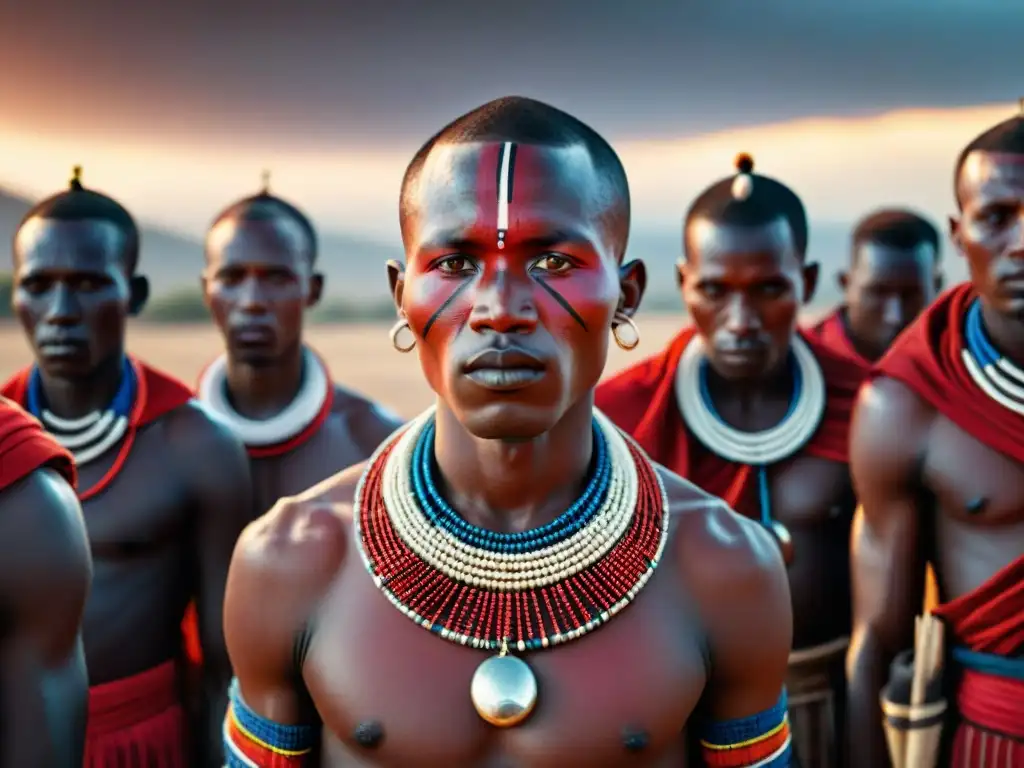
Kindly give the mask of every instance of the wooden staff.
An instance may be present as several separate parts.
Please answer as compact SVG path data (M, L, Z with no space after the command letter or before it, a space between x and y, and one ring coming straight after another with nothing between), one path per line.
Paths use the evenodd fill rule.
M915 640L911 670L895 663L890 681L881 698L884 728L893 768L936 768L941 742L942 728L947 702L937 690L941 684L941 675L944 650L944 625L930 613L915 618ZM908 692L907 680L910 676Z

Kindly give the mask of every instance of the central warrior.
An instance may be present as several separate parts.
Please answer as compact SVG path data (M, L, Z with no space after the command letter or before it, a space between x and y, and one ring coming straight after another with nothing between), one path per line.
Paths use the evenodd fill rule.
M594 388L605 366L610 339L628 349L638 340L633 319L646 283L643 264L623 261L629 222L628 186L620 161L604 140L570 115L532 100L512 98L489 103L445 127L414 157L404 179L400 211L407 265L388 265L399 320L390 336L398 351L417 351L437 404L384 442L371 459L281 503L249 527L236 548L225 606L225 630L237 679L224 731L230 766L531 766L780 766L789 764L790 742L783 685L791 636L790 601L783 561L767 533L720 502L648 460L643 451L594 408Z

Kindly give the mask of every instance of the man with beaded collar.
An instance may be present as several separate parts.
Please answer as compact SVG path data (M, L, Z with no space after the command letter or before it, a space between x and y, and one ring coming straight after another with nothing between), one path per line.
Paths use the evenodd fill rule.
M807 222L802 201L785 184L753 172L753 159L744 154L737 158L735 175L715 182L698 197L686 214L683 237L685 258L678 264L677 277L693 325L683 330L666 349L600 384L595 403L654 459L761 524L776 537L788 565L794 617L794 646L787 683L795 754L804 768L827 768L838 763L844 673L843 662L850 624L848 552L849 528L854 506L847 464L847 428L855 396L866 371L864 366L819 344L796 329L798 309L814 295L818 265L806 262Z
M140 238L133 217L114 199L84 187L77 167L68 190L38 203L25 216L14 238L14 311L26 333L36 361L5 384L1 393L29 410L74 457L78 470L78 488L92 548L93 582L85 610L83 634L90 684L85 766L162 767L222 765L219 729L227 705L226 690L231 674L222 634L222 599L233 545L251 515L249 469L241 442L197 406L188 387L125 353L125 319L141 310L149 293L146 278L136 272ZM204 655L202 708L191 739L187 738L186 711L180 695L182 639L179 626L190 598L196 600Z
M854 631L849 660L851 749L857 765L882 764L885 754L878 695L895 654L914 645L914 619L921 603L926 562L935 569L941 604L931 612L944 621L956 676L950 679L949 708L957 712L940 764L969 768L1024 765L1024 403L1024 99L1020 114L983 132L959 154L953 181L960 216L949 219L952 240L967 262L971 280L945 291L898 339L876 367L857 404L851 443L851 467L862 507L855 524L852 559L855 594ZM900 702L894 686L885 693L888 700Z
M206 238L206 267L203 277L204 297L225 344L225 352L201 373L196 391L201 402L223 419L245 444L250 458L255 518L270 509L278 499L298 493L341 470L368 458L379 444L398 427L402 421L369 400L333 382L324 361L302 342L304 311L318 304L323 288L323 276L314 270L317 254L317 237L311 222L298 208L269 192L269 178L266 174L262 191L231 204L216 217ZM190 656L197 658L193 621L184 626Z
M225 731L230 766L323 765L481 766L507 762L532 768L573 765L790 765L783 682L792 629L785 571L777 549L760 528L730 511L723 503L659 467L593 408L593 391L605 364L609 339L635 346L634 314L645 285L642 263L622 264L629 222L628 187L620 161L605 141L573 117L528 98L502 98L472 111L437 132L412 160L403 182L400 213L407 265L388 264L399 318L391 339L399 351L417 349L424 373L438 396L436 405L384 443L374 457L277 506L242 534L229 579L224 625L237 678Z

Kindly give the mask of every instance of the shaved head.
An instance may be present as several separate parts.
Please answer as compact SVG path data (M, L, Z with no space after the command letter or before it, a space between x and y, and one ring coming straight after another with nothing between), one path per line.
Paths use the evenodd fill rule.
M736 174L716 181L697 197L685 215L683 245L685 258L690 259L692 250L690 239L692 225L699 221L739 228L757 228L770 227L776 222L785 222L789 229L794 248L799 259L804 259L808 240L808 226L806 212L801 200L788 186L770 177L754 173L754 161L750 155L740 153L735 162Z
M133 275L137 267L139 255L139 233L135 220L123 206L111 197L83 186L81 178L81 168L76 166L67 189L40 201L26 213L19 225L15 240L15 256L19 255L22 230L28 233L40 220L58 222L95 222L107 230L117 232L120 237L118 249L126 274Z
M590 182L598 181L592 193L599 196L600 219L606 228L620 260L624 254L628 237L630 214L629 188L624 169L617 155L608 143L590 127L563 111L538 101L522 97L508 97L492 101L465 114L443 128L422 146L408 166L402 184L400 203L400 221L404 238L408 243L407 232L408 220L419 204L416 193L421 177L435 164L430 159L448 147L470 144L510 145L505 169L513 167L515 146L519 145L568 150L575 156L572 162L561 164L566 168L579 170L584 156L593 172ZM495 163L499 170L494 183L500 185L501 159Z
M962 207L963 203L960 184L962 172L970 156L976 152L998 154L1024 156L1024 107L1022 107L1022 113L1014 117L1002 122L980 134L964 148L957 159L954 175L954 191L958 204Z

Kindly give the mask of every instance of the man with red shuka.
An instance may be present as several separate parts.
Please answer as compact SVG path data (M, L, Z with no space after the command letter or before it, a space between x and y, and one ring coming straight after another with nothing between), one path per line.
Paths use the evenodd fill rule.
M794 649L790 656L787 686L795 755L803 768L829 768L839 761L845 692L843 663L850 627L848 545L854 503L848 469L848 425L856 393L867 371L861 363L829 348L796 328L799 308L813 297L819 266L806 260L807 220L802 201L786 184L753 172L753 159L744 154L737 158L735 175L716 181L697 198L686 214L683 239L685 256L676 273L693 326L684 329L665 350L608 379L597 388L595 404L660 463L760 523L775 536L788 563L794 622Z
M942 603L932 612L946 622L952 641L951 662L958 720L942 764L965 768L1024 765L1024 481L1024 103L1022 113L982 133L961 152L953 177L960 216L950 218L951 238L967 261L971 280L946 291L899 338L874 369L856 409L851 446L852 470L862 509L855 524L853 541L854 631L848 664L850 744L856 765L884 765L886 753L878 698L894 655L914 644L914 618L921 604L926 562L935 568Z
M880 358L903 329L933 301L942 284L942 278L938 268L940 256L940 235L934 225L919 214L903 209L885 208L873 212L857 222L852 235L850 268L839 273L838 278L844 297L840 306L808 330L824 344L838 352L856 357L867 366Z

